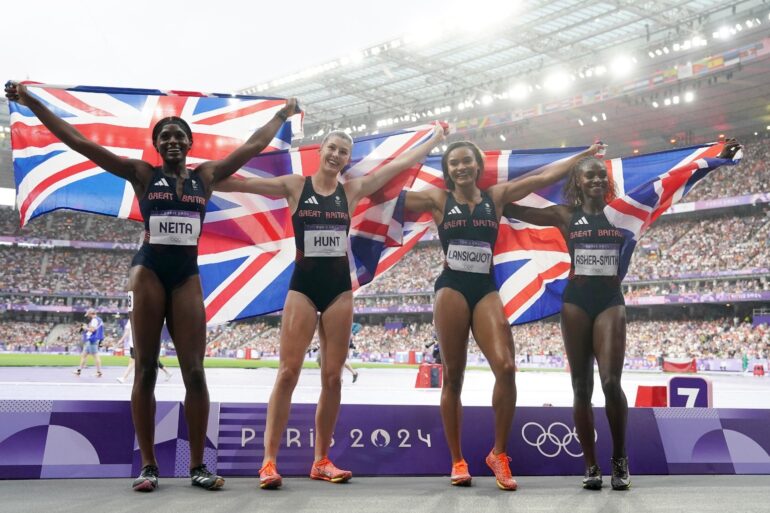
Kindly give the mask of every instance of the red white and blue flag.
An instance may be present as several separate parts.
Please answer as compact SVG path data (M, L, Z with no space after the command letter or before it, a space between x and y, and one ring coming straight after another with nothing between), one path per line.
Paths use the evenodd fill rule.
M627 158L617 158L606 161L610 178L615 184L618 197L604 209L608 219L626 235L626 241L621 250L620 276L625 276L636 243L653 222L668 208L679 200L702 178L721 165L737 163L740 153L733 161L715 158L722 150L723 144L713 144L679 149ZM565 241L557 228L535 226L512 219L502 218L494 258L494 274L507 317L512 324L523 324L556 314L561 310L562 295L570 268L570 260ZM478 184L482 189L534 172L552 162L578 153L582 147L537 150L485 151L485 171ZM390 237L397 241L402 230L404 247L388 249L382 257L395 263L407 247L411 247L433 225L429 213L413 218L398 207L391 228ZM418 174L411 190L444 187L439 157L429 157ZM516 203L542 209L561 202L562 181L530 195Z
M57 115L72 125L87 138L109 149L119 156L144 160L154 165L160 165L159 155L153 146L151 132L156 122L167 116L180 116L189 123L194 133L194 143L188 156L188 164L194 166L203 161L220 159L235 149L258 128L270 120L285 103L284 99L225 95L208 95L192 92L77 86L67 87L28 83L29 91ZM48 131L29 109L15 102L10 102L11 137L18 209L22 226L39 215L62 208L137 220L141 220L137 201L130 183L104 171L81 155L67 147ZM290 148L293 124L296 132L300 127L299 115L283 126L271 145L272 149Z
M188 155L188 165L225 157L286 104L282 99L183 92L92 87L66 87L29 84L31 93L89 138L121 156L141 159L160 166L159 157L151 142L151 129L159 119L172 115L183 117L192 127L194 143ZM248 194L216 192L210 199L199 248L199 260L208 322L214 324L269 313L283 308L295 255L291 214L285 200ZM11 131L18 204L22 226L35 217L62 208L136 220L142 220L131 184L106 172L56 139L27 108L11 101ZM389 222L400 190L412 179L417 168L399 175L376 194L361 201L352 217L350 263L354 289L370 281L377 270L381 251L386 243ZM318 145L288 151L293 130L298 131L300 116L296 116L283 126L269 148L235 175L278 176L291 173L310 175L317 169L319 161ZM376 171L393 158L430 138L432 126L356 139L351 164L342 177L342 181Z

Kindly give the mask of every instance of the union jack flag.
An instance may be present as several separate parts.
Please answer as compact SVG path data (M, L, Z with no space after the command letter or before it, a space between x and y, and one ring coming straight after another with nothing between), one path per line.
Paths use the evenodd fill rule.
M151 129L159 119L174 114L187 120L193 131L194 143L188 156L189 165L220 158L232 151L285 104L286 100L170 91L37 85L29 89L36 97L89 138L121 156L140 159L161 165L151 140ZM210 200L199 246L199 261L208 323L215 324L281 310L287 292L295 255L291 214L285 200L246 194L216 192ZM26 107L11 102L11 128L17 196L22 226L39 215L61 208L142 220L131 184L107 173L57 140ZM380 254L387 241L388 223L400 191L417 169L400 174L376 194L361 201L352 217L350 264L354 289L370 281L378 269ZM430 138L432 126L356 139L350 165L340 180L344 181L376 171L393 158ZM309 175L319 167L318 145L287 151L291 144L292 128L297 129L299 119L293 119L283 126L269 148L235 175L278 176L291 173Z
M738 163L740 154L732 161L716 158L723 148L721 143L679 149L633 157L606 160L608 172L619 196L605 208L606 218L627 236L621 251L620 277L625 276L632 253L639 238L664 211L683 197L698 181L720 165ZM556 314L561 310L561 299L570 267L570 260L565 241L557 228L535 226L513 219L502 218L495 251L493 271L507 317L512 324L523 324ZM478 184L482 189L537 171L547 164L578 153L584 148L562 148L558 149L499 151L485 151L485 170ZM392 265L426 233L433 223L429 213L410 218L400 205L391 222L389 236L396 242L403 232L404 247L386 250L383 256ZM440 166L440 157L429 157L417 175L411 190L445 187ZM561 202L562 181L530 195L516 203L541 209Z
M108 148L119 156L144 160L154 165L160 165L159 156L153 145L151 131L156 122L166 116L180 116L189 123L194 134L194 143L188 156L188 163L193 166L203 161L220 159L235 149L258 128L266 123L285 103L284 99L225 95L209 95L193 92L78 86L67 87L28 83L29 91L57 115L76 127L85 137ZM63 208L141 221L137 200L129 183L104 171L81 155L69 149L47 130L28 108L10 101L12 147L17 198L21 225L44 213ZM292 128L299 131L299 116L283 126L271 144L271 149L284 149L291 146Z

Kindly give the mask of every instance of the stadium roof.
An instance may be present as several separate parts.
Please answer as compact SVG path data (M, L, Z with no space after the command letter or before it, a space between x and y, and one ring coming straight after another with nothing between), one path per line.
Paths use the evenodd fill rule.
M449 22L440 21L416 33L376 45L296 73L244 88L240 93L298 97L306 111L306 136L312 139L333 128L348 129L354 136L441 119L457 122L464 137L478 138L478 127L495 136L518 136L519 145L573 143L580 137L578 119L610 118L597 132L611 133L630 148L642 146L644 151L659 148L662 142L683 137L694 143L701 137L697 129L744 131L769 124L765 108L770 94L767 55L734 69L729 66L636 89L627 86L665 69L679 67L768 38L770 5L760 0L728 3L716 0L672 1L534 0L509 4L522 6L503 12L467 10ZM673 97L688 91L697 94L699 114L656 111L651 102ZM548 110L549 102L594 94L598 90L602 104L588 107L583 101ZM628 72L624 80L611 73L616 67ZM525 115L499 116L517 110ZM526 115L537 104L536 115ZM570 113L554 117L555 111Z

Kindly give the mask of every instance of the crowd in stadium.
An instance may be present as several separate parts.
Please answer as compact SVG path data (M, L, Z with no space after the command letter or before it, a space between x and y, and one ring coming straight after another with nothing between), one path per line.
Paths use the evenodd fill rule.
M627 358L656 358L660 356L702 358L767 358L770 354L770 328L766 325L752 326L751 322L740 322L736 319L717 319L712 320L664 321L633 321L628 323L627 346ZM365 361L379 361L394 357L396 352L415 350L430 354L429 344L436 340L433 325L429 323L410 323L388 329L382 325L365 325L353 338L352 355ZM222 357L235 357L248 347L261 358L278 357L279 327L263 322L241 322L213 328L208 333L207 356ZM79 324L73 324L58 332L58 337L45 343L47 335L54 325L49 323L4 322L0 326L0 350L31 351L45 350L47 346L77 350L80 339ZM512 328L518 362L527 362L538 356L552 356L563 357L564 352L559 323L553 322L536 322ZM118 349L119 329L113 324L108 330L104 343L104 350ZM476 356L482 356L471 336L470 353ZM310 349L317 347L317 339Z
M19 212L9 207L0 207L0 234L39 240L99 241L138 244L141 240L143 229L141 224L133 221L89 214L60 210L32 220L23 228L19 228Z
M764 213L741 217L720 217L678 222L666 222L652 228L642 243L654 249L645 251L642 247L636 252L628 272L628 278L651 279L675 277L683 273L722 271L765 267L770 260L770 242L767 237L770 233L770 219Z
M126 289L131 258L131 253L127 251L109 250L92 250L61 248L51 249L36 249L5 246L0 248L0 257L4 263L0 270L0 290L12 292L55 292L72 291L96 295L123 293Z
M766 278L755 278L751 279L689 281L677 282L665 281L647 285L631 285L624 289L624 296L628 298L665 295L698 294L711 294L730 293L748 291L757 292L770 290L770 285Z

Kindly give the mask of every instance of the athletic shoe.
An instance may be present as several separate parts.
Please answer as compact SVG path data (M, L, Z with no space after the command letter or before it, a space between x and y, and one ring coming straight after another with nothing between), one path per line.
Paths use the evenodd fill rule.
M100 378L104 375L103 374L101 371L98 371L95 375L95 377Z
M116 377L116 381L118 381L120 383L124 383L124 379L122 377L118 377L117 379Z
M310 478L320 480L328 481L334 483L343 483L349 481L352 477L352 471L342 470L338 468L326 457L312 464L310 475Z
M602 477L601 470L598 465L592 465L585 471L585 475L582 481L583 488L593 490L600 490L602 487Z
M277 471L275 463L272 461L268 461L259 471L260 488L265 489L278 489L282 484L282 477Z
M221 477L210 472L207 468L205 464L202 464L190 470L191 485L198 486L210 490L215 490L221 488L224 484L225 480Z
M501 490L513 491L517 489L517 481L512 477L509 465L511 459L506 453L502 453L495 455L493 451L490 451L485 460L487 464L494 473L496 478L496 484Z
M72 371L74 375L79 376L81 375L81 369L77 369Z
M353 378L352 382L355 384L358 378L358 372L357 372L353 374Z
M472 476L469 474L467 462L463 459L453 464L451 473L450 478L451 484L455 486L471 486Z
M145 465L142 469L138 477L133 481L132 486L134 491L150 492L158 487L158 479L159 471L157 466L153 465Z
M170 380L173 374L173 373L170 372L166 374L165 380L166 382Z
M630 488L631 484L628 466L628 457L623 457L619 458L611 458L612 470L611 485L613 490L626 490Z

